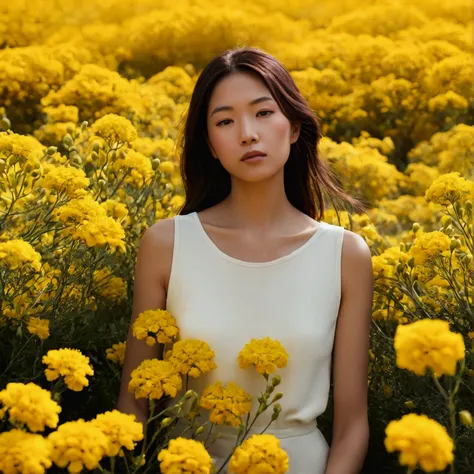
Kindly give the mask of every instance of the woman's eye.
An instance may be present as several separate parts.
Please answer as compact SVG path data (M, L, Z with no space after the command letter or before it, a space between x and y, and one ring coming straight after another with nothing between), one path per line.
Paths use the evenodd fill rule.
M273 114L274 112L270 110L269 110L258 111L257 115L260 114L267 114L269 115L264 115L262 116L267 116ZM221 121L216 124L217 126L226 125L225 121L226 122L230 122L232 120L228 119L226 119Z
M264 110L257 113L264 113L273 114L273 111L268 110Z

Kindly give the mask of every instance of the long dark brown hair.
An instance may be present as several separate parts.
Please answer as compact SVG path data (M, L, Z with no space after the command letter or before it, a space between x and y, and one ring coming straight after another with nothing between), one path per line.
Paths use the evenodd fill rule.
M231 190L231 177L218 160L214 159L208 144L207 113L211 95L218 81L234 72L252 72L257 74L265 83L284 114L292 124L300 124L301 128L298 140L291 145L289 157L284 167L284 185L287 198L293 206L310 217L320 220L324 217L325 197L330 199L335 207L345 200L357 212L363 212L367 209L359 200L348 195L339 184L329 165L318 156L318 144L322 136L320 122L303 97L289 73L277 59L257 48L245 47L227 50L212 60L200 74L193 91L182 135L178 140L180 151L180 170L185 193L185 202L178 214L186 214L203 210L217 204L226 198Z

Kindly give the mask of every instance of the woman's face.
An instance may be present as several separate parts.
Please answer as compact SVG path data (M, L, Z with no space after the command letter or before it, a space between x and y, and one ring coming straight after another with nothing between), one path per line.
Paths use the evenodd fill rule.
M297 140L299 135L299 128L291 125L289 121L281 110L263 81L255 74L244 72L235 72L225 77L216 85L211 96L207 114L208 136L208 141L212 154L219 159L224 168L234 177L247 181L258 181L272 176L283 168L289 156L291 144ZM241 160L243 155L247 152L256 150L265 153L266 156L255 161L245 162Z

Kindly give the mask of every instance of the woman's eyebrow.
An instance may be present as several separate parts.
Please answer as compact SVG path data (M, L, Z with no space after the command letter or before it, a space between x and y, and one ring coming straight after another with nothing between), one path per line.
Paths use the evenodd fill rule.
M270 97L266 96L262 96L262 97L257 98L248 103L250 104L248 105L253 105L261 102L269 100L273 101L274 100ZM225 106L220 106L215 108L211 113L210 115L211 117L216 113L220 111L229 110L233 110L233 107L224 105Z

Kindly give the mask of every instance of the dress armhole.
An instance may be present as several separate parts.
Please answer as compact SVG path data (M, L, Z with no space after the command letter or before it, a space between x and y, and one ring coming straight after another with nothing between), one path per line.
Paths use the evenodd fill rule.
M173 216L174 225L174 229L173 248L171 266L168 283L166 298L166 307L168 307L168 300L173 294L175 285L174 284L176 277L177 268L178 264L179 244L180 230L180 215Z
M342 250L345 231L344 227L338 227L338 233L335 246L335 265L336 273L335 271L336 279L336 290L339 300L339 306L342 298Z

